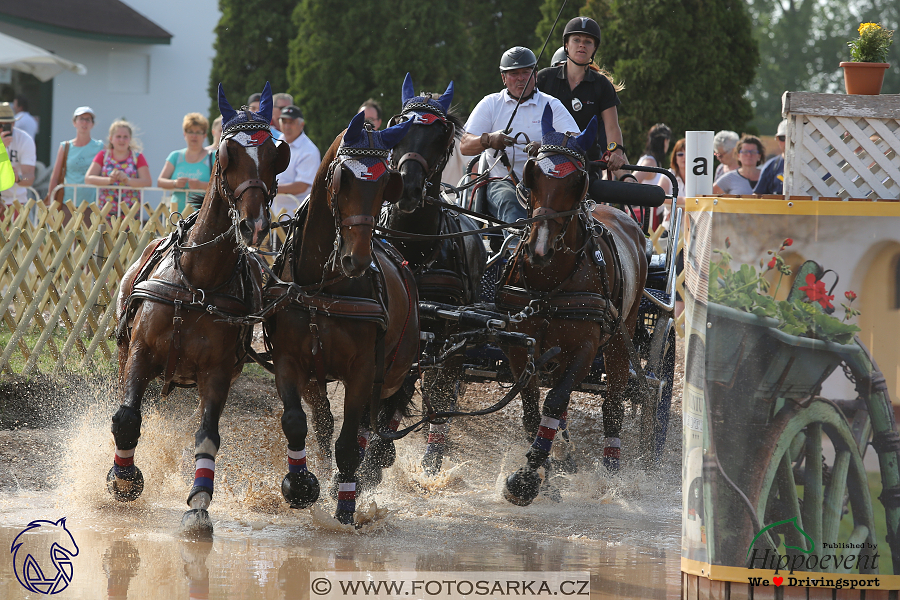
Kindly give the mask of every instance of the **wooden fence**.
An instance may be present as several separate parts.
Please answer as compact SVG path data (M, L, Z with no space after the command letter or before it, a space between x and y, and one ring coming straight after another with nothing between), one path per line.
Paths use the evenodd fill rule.
M38 368L55 373L71 368L102 370L114 369L115 302L121 277L151 239L169 234L173 229L170 204L164 203L151 210L136 204L120 217L110 214L110 204L101 209L95 204L68 205L73 217L65 226L63 213L55 209L49 210L41 203L30 201L25 205L13 204L0 221L0 316L4 322L0 329L0 371L28 375ZM275 234L283 239L285 231L278 229ZM183 216L194 211L188 207Z

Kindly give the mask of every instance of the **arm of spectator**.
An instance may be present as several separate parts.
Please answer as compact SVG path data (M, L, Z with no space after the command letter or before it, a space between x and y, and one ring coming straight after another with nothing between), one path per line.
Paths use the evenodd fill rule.
M721 195L725 194L724 190L717 184L719 183L714 183L713 190L713 194L716 195Z
M284 183L286 184L279 183L278 192L286 194L299 195L306 193L311 186L309 184L299 181L289 183Z
M134 178L128 178L126 185L130 187L140 188L141 187L150 187L152 184L152 178L149 170L149 166L146 163L138 168L138 177Z
M635 171L634 174L640 183L649 183L649 181L657 176L657 174L652 172ZM658 165L652 157L645 157L638 161L638 166L642 166L657 167Z
M164 164L164 166L157 180L157 187L165 189L182 189L188 187L188 179L185 177L181 177L174 179L170 178L174 171L175 166L167 160Z
M64 152L64 146L60 145L51 175L48 191L52 192L58 184L65 182L60 181L60 177L62 166L62 160Z
M35 165L20 165L18 174L17 175L17 182L20 187L28 187L33 185L35 176Z
M111 185L115 185L116 178L109 176L101 176L102 164L105 155L105 151L100 151L95 157L87 171L85 177L85 183L89 185L98 186Z

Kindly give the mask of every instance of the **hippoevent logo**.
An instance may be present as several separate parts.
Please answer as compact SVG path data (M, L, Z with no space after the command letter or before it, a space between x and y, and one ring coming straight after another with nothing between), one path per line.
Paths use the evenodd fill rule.
M795 570L803 571L830 570L847 572L857 567L862 571L878 571L878 560L877 545L865 542L857 543L823 543L821 547L822 552L816 553L816 544L812 537L801 528L796 517L767 525L753 539L748 549L747 557L750 569L774 570L775 576L771 578L771 585L776 587L786 584L790 586L823 586L840 588L877 587L881 584L878 579L810 578L780 577L778 573L784 570L793 575ZM784 536L784 550L790 554L783 554L769 548L762 550L754 547L757 540L767 532L783 525L791 525L808 543L808 549L788 544L787 536ZM754 586L770 586L770 579L762 577L748 577L749 583ZM836 550L831 554L825 553L828 550ZM836 551L840 549L844 551L839 555Z
M79 550L72 535L66 528L66 518L64 517L55 522L44 520L32 521L14 540L11 549L16 577L22 586L32 592L45 595L56 594L67 588L72 579L74 570L72 558L78 555Z

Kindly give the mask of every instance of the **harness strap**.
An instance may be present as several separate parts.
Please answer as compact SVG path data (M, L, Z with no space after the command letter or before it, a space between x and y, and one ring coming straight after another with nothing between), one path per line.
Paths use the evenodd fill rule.
M182 302L179 300L174 300L173 331L167 358L167 364L164 379L164 383L163 396L167 396L173 387L172 382L180 355L181 347L181 326L183 321L181 314Z
M364 215L360 214L345 218L341 223L341 227L350 227L358 225L374 227L375 221L374 217L370 215Z
M241 183L233 192L235 198L239 199L245 191L251 187L261 188L266 196L268 196L268 189L265 183L259 179L248 179Z
M317 319L317 311L315 307L309 309L310 315L310 321L309 328L313 337L312 350L314 361L314 365L317 383L320 392L320 396L323 400L327 398L326 379L326 374L324 362L324 356L323 345L321 341Z

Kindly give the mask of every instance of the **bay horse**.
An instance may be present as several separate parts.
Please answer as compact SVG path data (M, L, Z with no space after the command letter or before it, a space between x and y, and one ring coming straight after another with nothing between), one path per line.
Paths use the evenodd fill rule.
M391 119L391 123L412 122L409 132L391 153L391 165L403 176L403 192L397 203L389 205L381 222L392 230L427 236L478 230L480 226L473 219L454 211L454 206L440 199L441 181L444 169L454 149L454 141L463 136L464 124L450 109L454 90L452 80L440 98L429 95L416 96L411 76L407 74L402 87L402 107L400 113ZM409 262L422 300L454 305L470 305L479 300L487 253L479 235L441 240L396 239L393 244ZM422 382L434 409L439 411L455 409L464 356L458 354L444 362L440 368L427 371ZM450 423L430 424L427 448L421 463L425 472L432 475L440 470ZM380 467L390 466L395 455L391 441L376 437L370 445L365 462L378 461ZM447 320L422 325L424 329L446 337L452 331ZM396 414L390 422L392 427L398 426L402 415ZM415 375L412 382L407 382L406 390L411 393Z
M269 125L273 106L270 86L266 82L258 113L231 108L220 83L218 101L224 124L214 169L199 211L178 225L178 230L169 237L151 243L123 277L117 302L119 382L124 401L111 420L116 447L114 463L107 476L108 491L119 501L132 501L141 494L145 480L133 460L141 428L141 403L147 386L155 377L163 376L165 397L173 387L199 387L201 424L195 435L195 480L187 500L191 510L186 512L181 523L186 530L201 534L213 532L207 509L212 499L216 455L220 445L218 425L231 385L242 370L252 326L243 318L261 308L261 268L247 248L264 242L270 226L269 207L277 191L276 175L288 167L290 146L273 142Z
M396 202L402 191L402 177L387 164L388 152L408 132L411 121L377 132L364 126L364 113L358 113L328 149L314 180L305 218L294 219L289 237L275 266L276 275L283 280L267 288L267 297L283 304L264 324L271 348L277 389L284 405L282 428L286 436L289 470L282 483L282 493L293 508L305 508L317 500L320 483L306 466L307 419L300 398L312 408L320 451L330 464L334 422L326 392L326 380L338 380L344 383L344 419L335 447L337 469L338 502L335 518L344 525L354 521L357 475L369 434L369 426L383 408L392 415L392 399L418 357L419 326L417 296L414 279L402 256L386 243L372 239L373 227L384 202Z
M550 217L531 226L505 269L496 298L497 308L518 312L522 320L513 328L535 338L538 353L557 345L562 351L540 414L538 381L534 377L522 393L525 431L535 439L527 455L527 465L508 478L504 495L513 504L528 505L538 493L541 482L536 470L547 461L557 430L565 428L566 413L572 391L588 374L598 350L602 349L607 376L607 392L602 406L605 438L604 463L609 470L617 470L626 390L633 339L648 267L645 252L645 239L637 222L620 210L601 204L591 214L584 201L588 187L588 175L585 169L587 149L593 145L597 127L596 118L577 136L554 132L552 111L548 107L542 117L542 141L538 154L527 161L523 171L523 184L530 190L528 207L531 217ZM510 368L517 377L526 366L522 349L509 349ZM581 208L576 214L557 216Z

